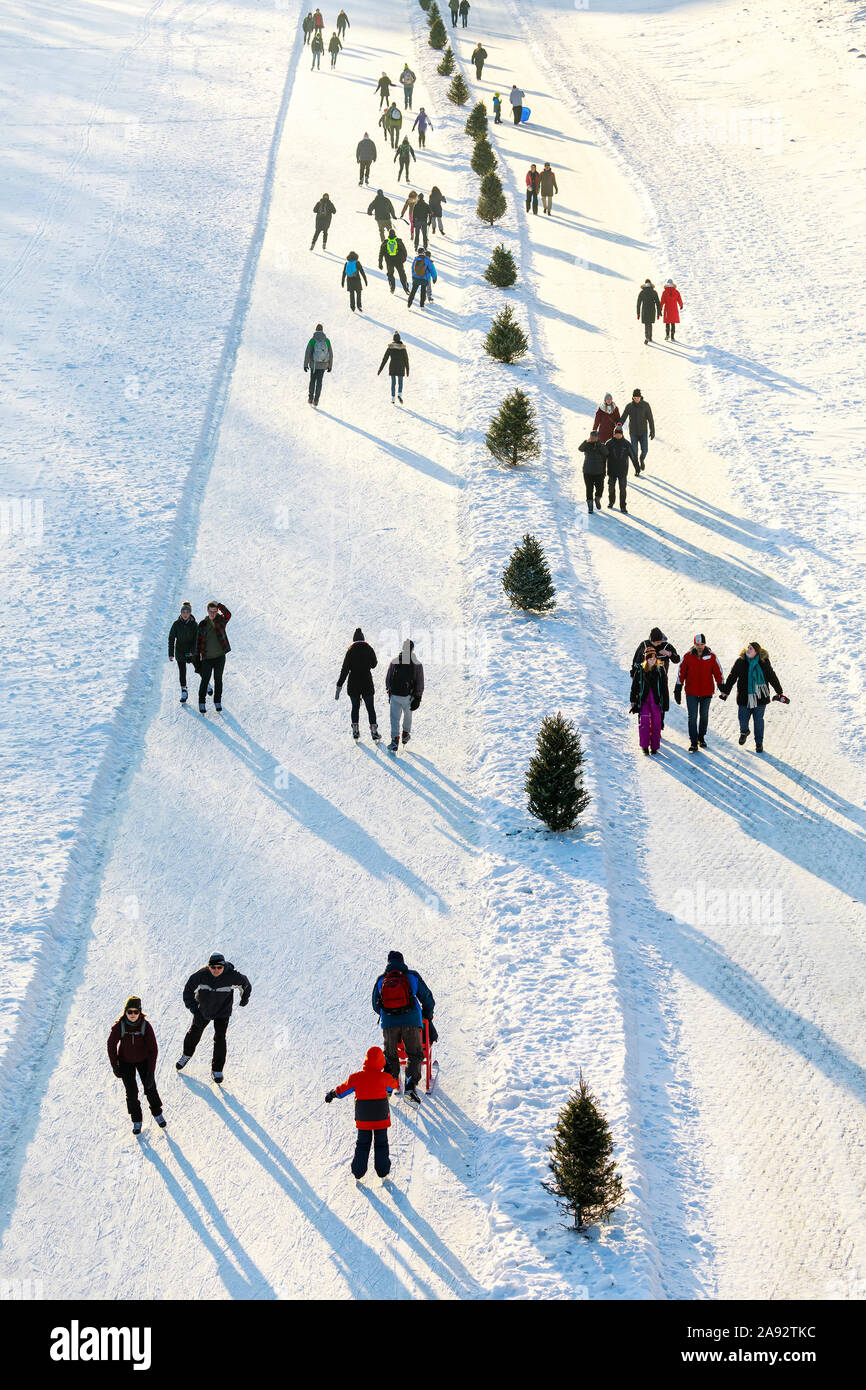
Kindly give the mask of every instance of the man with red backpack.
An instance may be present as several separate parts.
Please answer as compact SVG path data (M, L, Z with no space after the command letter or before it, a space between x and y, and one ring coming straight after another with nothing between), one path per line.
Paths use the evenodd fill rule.
M421 1077L423 1062L422 1029L424 1019L429 1023L431 1041L435 1041L436 1035L432 1020L435 1004L434 997L418 972L407 968L401 951L388 951L386 971L376 979L372 995L372 1007L379 1017L383 1031L383 1044L387 1070L393 1077L400 1077L398 1047L402 1040L407 1056L407 1075L405 1093L408 1099L420 1104L416 1088Z

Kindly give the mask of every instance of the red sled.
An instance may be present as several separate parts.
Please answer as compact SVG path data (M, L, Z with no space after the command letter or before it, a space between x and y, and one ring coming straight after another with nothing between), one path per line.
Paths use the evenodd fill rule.
M428 1095L433 1094L438 1082L439 1070L439 1062L432 1057L432 1046L429 1035L429 1022L426 1018L423 1022L423 1034L422 1043L425 1071L425 1088ZM401 1070L406 1066L408 1059L402 1040L398 1045L398 1058ZM404 1079L401 1075L401 1094L404 1088Z

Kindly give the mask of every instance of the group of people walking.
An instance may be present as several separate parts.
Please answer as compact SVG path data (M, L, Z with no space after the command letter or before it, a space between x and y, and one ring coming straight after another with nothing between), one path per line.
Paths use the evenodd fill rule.
M633 467L635 477L645 470L649 441L655 438L655 424L652 410L639 388L635 387L630 401L621 415L609 392L598 407L589 437L577 447L584 457L583 468L588 513L600 511L605 477L608 481L608 510L614 507L618 489L620 512L627 513L626 497L629 465ZM628 424L629 440L624 437L624 427Z
M647 279L641 287L637 299L637 318L644 330L644 345L652 342L653 325L660 317L665 325L665 337L667 341L675 342L675 333L679 320L679 311L683 306L682 297L674 281L670 279L666 282L660 299L651 280Z
M532 211L537 216L539 194L541 197L543 214L552 215L552 202L554 194L558 194L558 186L555 173L552 169L549 162L545 162L540 172L535 163L531 164L526 176L526 212Z
M199 680L199 713L206 714L206 697L213 695L215 711L222 712L222 695L225 660L231 648L226 632L226 627L231 617L231 611L221 602L211 600L206 606L206 616L200 622L196 620L188 600L182 603L179 615L171 625L168 638L168 660L177 664L180 687L180 702L184 705L188 701L187 666L191 666Z
M415 653L413 640L407 638L389 664L385 680L385 689L389 704L391 741L387 748L395 754L402 743L404 747L410 740L414 714L420 706L424 691L424 667ZM344 683L349 697L351 730L354 739L360 739L360 706L363 699L369 721L371 736L376 743L380 740L375 704L375 693L372 672L379 663L373 647L366 641L362 628L358 627L345 654L336 686L335 699L339 700ZM391 344L398 352L402 344ZM384 358L389 357L390 348Z

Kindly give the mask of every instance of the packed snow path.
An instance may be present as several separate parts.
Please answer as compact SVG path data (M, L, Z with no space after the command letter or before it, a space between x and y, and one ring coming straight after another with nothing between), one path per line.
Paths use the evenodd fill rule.
M549 49L529 55L518 21L476 22L453 37L462 64L480 36L491 55L481 88L506 93L514 74L533 109L532 129L492 132L513 204L501 233L520 254L518 291L536 348L527 372L493 368L478 352L495 294L476 286L482 264L464 137L434 137L418 187L438 181L449 198L437 309L420 323L374 279L361 322L351 319L338 281L342 254L355 248L372 271L376 236L354 177L354 144L378 119L372 84L383 66L395 78L405 56L421 75L414 104L445 115L442 80L426 83L432 55L408 46L424 17L406 5L384 19L361 4L336 73L310 74L304 53L293 81L261 259L191 565L173 597L222 598L234 611L223 721L180 710L171 667L116 829L84 959L48 1044L37 1112L26 1109L20 1143L31 1137L5 1241L3 1274L43 1278L49 1296L476 1297L492 1293L567 1296L841 1294L866 1255L860 1217L863 1047L858 1030L863 885L861 766L839 760L809 634L819 605L766 502L758 521L728 482L689 356L695 327L685 319L680 353L641 349L632 306L638 281L665 279L664 244L628 178L568 100ZM367 995L386 948L399 942L439 996L446 1068L441 1096L415 1116L394 1107L395 1195L356 1192L345 1171L353 1137L349 1109L319 1102L376 1037ZM679 712L669 717L664 756L649 768L638 757L624 674L636 642L657 621L679 645L704 628L727 668L749 635L763 639L795 704L769 712L764 761L736 748L734 708L714 705L710 753L688 761ZM568 1253L537 1186L552 1115L580 1063L608 1105L630 1186L630 1202L602 1245ZM341 653L359 620L384 661L408 627L442 650L458 651L470 620L486 641L485 662L432 661L412 752L397 761L348 739L347 707L331 698ZM540 714L559 704L579 720L590 755L595 803L580 841L521 840L520 781ZM659 430L628 518L604 514L589 539L575 450L605 389L623 405L637 382L653 405ZM225 1090L210 1088L207 1037L182 1081L171 1070L185 1022L179 996L186 974L216 945L253 979L252 1007L232 1019ZM142 989L163 1050L159 1075L170 1131L134 1145L103 1051L109 1021L131 988ZM547 447L539 468L512 480L487 467L479 435L506 382L517 377L541 395ZM502 613L497 574L527 522L542 536L554 565L561 609L538 625ZM321 317L337 356L315 419L304 401L303 345ZM403 413L391 408L375 368L394 325L406 334L413 366ZM522 223L522 178L529 160L554 162L561 187L553 218ZM327 256L308 256L312 203L326 186L338 207ZM820 1230L802 1220L819 1188L825 1211ZM60 1245L68 1255L47 1277L39 1252ZM131 1269L120 1252L132 1244L148 1256ZM744 891L755 893L765 920L754 923ZM391 173L371 184L397 193Z

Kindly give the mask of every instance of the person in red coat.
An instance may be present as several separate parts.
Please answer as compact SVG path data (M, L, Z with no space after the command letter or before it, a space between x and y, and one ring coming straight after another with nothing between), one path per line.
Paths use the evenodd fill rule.
M674 689L674 699L681 705L682 691L685 686L688 717L688 727L690 740L689 753L696 753L699 747L706 749L705 735L707 731L710 703L715 685L721 689L723 685L723 675L716 656L706 644L705 634L695 635L691 649L687 652L680 663L677 682Z
M620 421L620 413L618 408L614 403L611 393L606 393L596 412L593 427L596 431L601 442L607 444L613 436L614 428Z
M683 306L683 300L673 280L669 279L666 283L660 298L661 307L663 320L665 324L665 337L671 341L675 341L675 328L679 321L679 311Z
M391 1170L387 1131L391 1124L389 1098L390 1093L399 1089L399 1083L385 1070L385 1054L379 1046L373 1046L368 1051L361 1071L352 1073L344 1083L327 1093L325 1097L326 1104L354 1093L357 1136L355 1152L351 1164L351 1172L358 1181L367 1173L371 1142L374 1146L374 1167L378 1176L384 1179Z
M140 997L133 996L128 999L123 1013L112 1027L107 1044L108 1056L114 1075L124 1082L128 1112L133 1122L133 1133L140 1134L142 1125L142 1111L138 1092L137 1075L141 1078L144 1092L156 1123L162 1128L166 1126L162 1104L155 1082L155 1069L158 1053L158 1047L153 1029L142 1011Z

